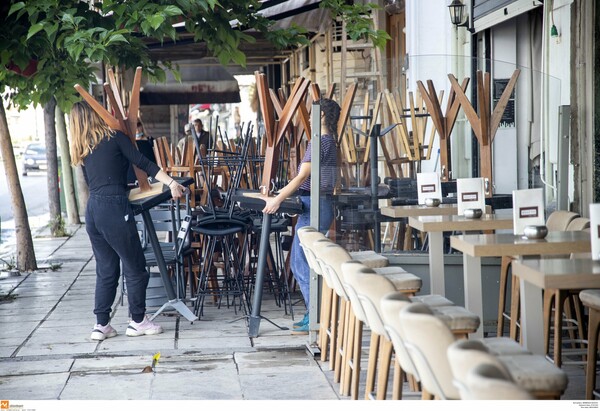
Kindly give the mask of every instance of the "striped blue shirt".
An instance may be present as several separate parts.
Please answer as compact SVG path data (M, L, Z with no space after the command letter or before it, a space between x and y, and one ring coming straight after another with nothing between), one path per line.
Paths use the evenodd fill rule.
M320 162L321 167L320 170L320 189L323 194L329 194L333 193L336 181L337 171L337 152L335 139L329 135L321 135ZM301 163L310 163L311 159L312 139L308 144L303 158ZM310 176L301 184L300 189L303 190L310 191L311 180Z

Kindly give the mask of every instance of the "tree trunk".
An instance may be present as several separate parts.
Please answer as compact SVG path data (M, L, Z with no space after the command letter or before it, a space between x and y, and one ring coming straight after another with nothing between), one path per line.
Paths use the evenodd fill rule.
M44 105L44 114L45 136L47 159L47 176L48 198L50 217L50 230L53 237L63 235L62 231L62 219L60 205L60 197L58 175L57 145L56 140L55 113L56 101L53 97L49 102Z
M6 113L2 102L0 100L0 152L2 156L9 190L11 195L11 203L14 219L17 244L17 257L16 255L17 269L20 271L32 271L37 270L37 266L30 226L29 225L28 216L21 187L16 163L6 117Z
M82 166L76 166L75 169L76 183L78 196L78 201L79 209L85 217L85 211L87 207L87 203L89 195L89 189L84 176Z
M56 130L60 148L61 162L62 177L68 224L81 224L78 211L73 176L73 172L71 166L69 147L69 143L67 136L65 116L61 109L57 105L56 110Z

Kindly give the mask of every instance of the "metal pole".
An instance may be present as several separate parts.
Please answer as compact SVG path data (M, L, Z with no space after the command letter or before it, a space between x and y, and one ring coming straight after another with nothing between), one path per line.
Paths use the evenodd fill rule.
M321 105L316 103L312 105L311 118L311 128L312 132L311 139L311 200L310 225L318 230L320 226L320 181L321 177L320 162L321 132ZM310 275L310 285L309 322L309 339L308 346L312 351L317 345L317 338L319 305L319 292L320 288L319 283L319 277L311 268Z
M381 124L375 124L372 130L372 133L370 137L370 155L371 177L371 199L374 222L375 252L380 253L381 251L381 230L379 218L378 195L378 171L377 156L378 158L377 149L377 142L381 129Z

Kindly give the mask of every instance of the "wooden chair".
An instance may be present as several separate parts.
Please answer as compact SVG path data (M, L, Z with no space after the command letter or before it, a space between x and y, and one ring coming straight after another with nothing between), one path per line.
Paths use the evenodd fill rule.
M362 309L365 315L364 322L369 328L371 333L365 392L365 399L372 399L385 400L388 382L389 370L393 353L393 347L392 342L383 324L379 311L379 301L385 295L396 291L394 284L384 276L378 275L371 269L358 262L349 262L342 265L344 282L350 296L354 295L358 297L358 304ZM354 367L354 376L359 374L360 355L362 342L354 339L350 348L353 352L352 363ZM395 377L399 378L399 373L394 372ZM399 371L399 362L395 362L398 366ZM353 303L352 307L358 305Z
M307 259L309 265L316 273L322 277L320 313L319 318L319 341L318 345L321 351L321 361L334 361L333 348L331 344L332 339L331 331L332 333L331 321L337 321L337 310L334 309L334 299L337 306L337 296L334 291L332 281L328 270L323 270L316 257L315 250L316 246L322 247L331 242L325 235L309 225L299 229L297 233L301 246Z
M588 308L588 323L587 346L586 379L586 391L585 398L589 400L596 399L596 369L598 346L598 338L600 327L600 290L594 289L588 289L580 291L579 297L584 306Z
M502 354L498 355L491 352L484 340L457 340L447 348L447 356L452 372L455 385L459 388L461 399L467 399L480 393L471 391L468 383L469 373L476 367L482 364L491 365L500 369L508 380L516 383L533 398L542 399L559 399L568 383L566 373L550 364L543 356L533 355L527 351L514 354Z
M543 299L545 353L550 357L550 341L553 340L553 347L552 358L555 366L561 367L563 362L562 355L563 335L562 333L566 327L569 334L569 338L574 350L585 338L585 334L583 326L583 319L581 302L579 298L580 289L567 290L551 289L545 289ZM590 227L590 222L589 218L577 217L570 221L565 230L572 231L579 231ZM570 354L577 354L575 351ZM555 330L552 334L552 328Z
M401 331L408 351L414 363L423 386L423 391L431 394L430 398L445 399L460 399L460 393L454 382L454 373L448 357L448 350L455 342L454 336L442 320L435 315L432 309L421 303L413 303L400 310ZM531 355L517 343L507 338L485 338L480 340L486 351L495 356L506 366L512 377L522 385L526 383L531 384L532 390L543 389L543 393L538 394L544 398L560 398L567 385L567 374L548 363L543 357Z
M508 320L510 324L510 337L517 340L517 333L519 313L519 280L513 277L511 283L511 296L510 311L506 312L507 304L507 299L508 281L511 262L515 259L511 256L504 256L501 260L500 276L499 283L499 294L497 324L497 336L503 336L504 332L505 320ZM546 221L546 225L549 231L562 231L566 230L569 224L574 218L578 217L578 214L562 210L558 210L550 214Z
M463 400L530 400L534 399L528 392L524 390L516 383L501 369L498 366L490 364L480 364L472 369L467 375L465 383L466 389L465 394L461 394Z

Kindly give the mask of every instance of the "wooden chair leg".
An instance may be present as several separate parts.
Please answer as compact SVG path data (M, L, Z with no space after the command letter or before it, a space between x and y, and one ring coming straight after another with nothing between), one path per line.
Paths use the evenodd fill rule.
M366 379L365 398L367 400L371 399L371 395L373 394L375 387L375 378L377 367L379 347L379 342L380 336L375 333L371 333L371 336L369 348L369 354Z
M353 366L352 368L354 350L353 347L355 340L355 325L356 323L354 313L349 307L347 313L348 318L347 323L346 342L343 348L343 360L342 382L340 388L340 395L350 396L351 381L351 377L353 373Z
M407 380L409 387L412 392L418 392L421 390L419 384L419 383L416 379L412 374L407 374Z
M334 382L339 383L341 380L341 373L343 365L342 362L342 357L343 343L345 332L345 328L344 319L346 315L347 306L347 302L343 298L340 302L340 318L338 328L338 334L336 340L336 346L334 376Z
M362 346L363 326L363 322L355 318L355 325L354 338L352 360L352 369L351 394L351 398L354 400L358 400L359 388L359 384L361 368L361 354Z
M386 399L389 376L389 372L390 368L393 351L393 347L392 342L381 337L381 352L379 356L380 363L378 367L377 386L377 393L376 400L384 400Z
M326 361L327 359L329 338L329 330L332 307L332 298L333 290L330 288L323 282L321 291L322 295L320 319L319 338L319 344L321 352L321 361Z
M511 300L511 307L510 334L510 338L518 342L520 339L517 335L520 319L520 286L519 279L514 276L512 277Z
M332 299L332 311L330 321L329 353L328 355L330 364L329 365L329 370L334 370L336 366L337 357L336 353L338 340L339 325L339 315L341 308L339 297L335 292L333 292Z
M422 391L422 395L421 399L424 400L433 400L434 398L434 396L428 392L423 388Z
M566 293L565 298L564 304L564 308L565 318L571 321L576 321L573 313L574 309L571 303L573 303L569 297L568 293ZM578 336L576 331L573 327L569 325L568 327L568 331L570 343L572 348L576 348L576 340Z
M404 373L398 361L396 359L394 362L394 376L393 385L392 400L402 400L403 387Z
M600 312L590 308L589 311L588 338L587 360L586 371L586 399L590 400L594 399L593 390L594 392L596 381L596 367L598 344L598 334L600 326Z
M506 300L508 276L508 272L511 260L513 259L508 256L503 256L501 260L500 277L499 294L497 324L497 336L500 337L504 335L504 313L506 309Z
M562 335L563 313L563 309L566 297L566 292L563 290L558 290L556 294L555 303L554 326L554 365L559 368L561 367L562 363Z
M554 300L555 295L553 291L549 289L544 291L543 300L543 311L544 333L544 353L549 355L550 349L550 330L552 322L552 308Z
M585 325L584 320L583 311L583 307L578 295L576 294L571 294L570 297L573 303L575 311L575 318L577 322L577 326L579 338L582 341L586 339ZM585 343L580 341L579 348L584 348Z

